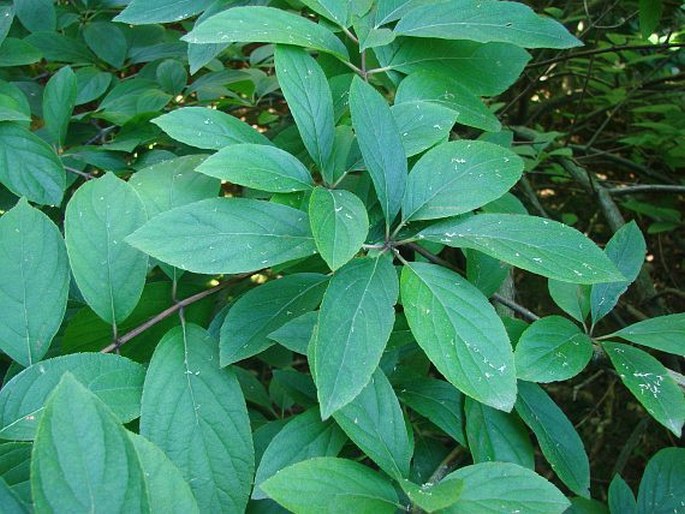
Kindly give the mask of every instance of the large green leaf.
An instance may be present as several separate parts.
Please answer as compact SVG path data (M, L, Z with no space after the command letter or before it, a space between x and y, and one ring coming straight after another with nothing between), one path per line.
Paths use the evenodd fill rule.
M276 342L268 336L287 322L317 307L323 296L328 278L324 275L312 273L299 273L268 282L253 289L238 299L230 309L221 327L220 338L221 367L260 353Z
M519 394L516 404L516 411L526 424L534 433L544 456L551 465L557 475L572 491L581 496L589 497L590 475L589 461L581 440L573 425L552 399L546 394L544 390L534 383L518 381Z
M191 43L254 42L285 44L310 48L329 53L341 59L348 59L347 49L342 43L331 31L326 28L298 15L277 8L256 6L233 7L214 15L201 23L181 39Z
M39 512L116 512L139 513L149 512L147 492L144 483L144 476L134 447L126 431L109 409L71 374L66 373L48 400L37 430L32 457L31 482L35 509Z
M633 324L614 332L611 336L617 336L637 344L678 355L685 356L685 313L679 313L656 317Z
M309 214L312 231L316 245L321 256L332 270L336 270L350 260L358 253L368 234L369 228L369 222L366 208L362 201L353 193L343 190L331 190L317 186L312 193L309 203Z
M592 317L593 323L596 323L613 309L618 302L619 297L625 292L628 287L638 276L645 258L646 250L646 243L636 223L632 221L619 229L605 246L605 253L625 278L625 281L593 285L590 296Z
M504 512L520 512L528 514L562 514L570 504L558 489L545 479L531 470L512 463L493 462L491 463L481 463L463 467L445 477L442 483L452 480L460 480L462 484L462 493L456 503L443 511L447 514L500 514Z
M0 182L12 192L18 196L24 196L33 203L56 205L60 204L66 184L65 171L60 160L53 149L46 143L28 130L16 124L4 122L0 124Z
M273 499L291 511L301 514L319 514L333 509L338 512L353 512L357 514L394 514L398 506L397 494L391 483L370 469L356 462L344 459L329 457L321 457L307 460L285 468L262 484L262 489Z
M629 485L622 479L620 475L616 474L610 484L608 491L608 506L611 514L637 514L637 503L634 495Z
M312 311L297 317L289 321L267 336L277 342L286 348L302 355L307 355L308 345L312 337L312 334L318 321L318 311Z
M333 148L334 134L334 118L332 94L326 77L323 71L316 61L304 49L288 46L278 46L274 55L275 65L278 81L299 131L303 142L308 152L320 170L324 170L329 160ZM340 6L345 3L339 2Z
M564 312L568 314L576 320L582 322L586 319L590 311L590 297L592 286L584 284L576 284L550 279L548 282L548 292L553 300Z
M115 68L122 68L124 63L128 49L128 44L125 35L118 25L114 23L102 21L86 23L83 29L83 38L90 49L101 59Z
M433 225L419 233L419 238L423 238L450 246L474 249L528 271L562 281L585 284L623 280L622 276L608 258L592 241L576 230L559 222L532 216L512 214L481 214L472 217L450 219Z
M232 144L245 143L263 144L267 145L271 144L268 139L246 123L235 117L220 111L203 107L184 107L170 112L152 120L157 125L172 138L191 146L204 149L218 150Z
M581 45L580 41L569 33L561 24L550 18L538 15L524 4L513 2L501 2L494 0L446 0L438 3L416 8L404 15L395 28L395 32L401 35L417 37L430 37L459 40L470 40L483 43L494 42L504 42L527 48L569 48Z
M152 358L145 380L140 425L141 434L160 447L176 465L190 484L202 512L235 512L244 510L249 496L254 468L254 453L249 421L243 396L234 374L219 367L219 354L217 344L204 329L191 324L172 329L162 338Z
M213 3L213 0L132 0L123 11L114 18L115 21L132 24L147 24L171 22L176 22L192 16L201 12Z
M266 480L290 465L316 457L336 457L346 442L345 434L333 421L322 422L317 408L312 408L305 412L291 418L288 422L271 441L263 454L255 475L255 486L251 498L258 499L268 498L266 494L261 490L261 484Z
M407 164L401 138L391 111L382 95L371 86L356 76L352 82L349 95L349 103L353 124L363 158L371 177L388 227L399 211L407 177Z
M623 382L654 419L673 432L676 436L680 437L685 419L685 400L683 393L674 380L670 377L666 368L655 358L649 354L637 348L624 344L603 341L602 345Z
M313 187L313 180L307 168L295 157L289 153L273 146L253 144L237 144L225 147L199 165L197 169L200 173L239 185L269 192L282 193L309 190Z
M50 134L54 142L61 146L64 142L71 115L75 105L77 92L77 84L75 75L69 66L65 66L52 76L45 86L42 106L45 123L45 127Z
M316 252L307 215L301 211L287 206L257 200L238 198L218 198L197 202L173 209L157 216L127 238L127 242L165 263L194 272L210 274L251 272L288 261L312 255Z
M78 189L68 203L65 215L65 239L73 275L81 293L88 304L102 319L110 323L117 323L124 320L136 306L144 287L148 260L147 256L125 242L126 237L144 224L146 220L145 208L132 186L109 172L101 178L89 181Z
M408 476L413 449L399 402L391 385L384 373L379 368L361 393L349 403L333 414L334 419L356 445L387 474L395 478Z
M637 514L681 514L683 510L683 498L685 498L685 448L664 448L652 457L648 463L640 484L637 501Z
M403 146L407 157L420 153L438 143L446 141L456 121L457 115L452 109L435 103L419 100L399 103L392 106L391 110L401 136Z
M353 9L353 1L347 0L304 0L301 2L317 13L325 17L341 26L346 27L349 25L348 20Z
M16 16L21 22L23 26L31 32L50 31L54 31L56 27L57 17L53 0L13 0Z
M16 206L0 217L0 349L21 365L28 366L41 359L47 351L54 336L58 330L65 312L70 279L69 267L64 242L58 228L45 214L29 205L25 199L21 199Z
M331 280L324 296L319 315L318 329L312 339L310 351L314 356L315 379L323 419L327 418L334 412L349 403L360 393L370 380L379 363L392 329L395 317L394 307L398 294L397 276L390 259L383 257L355 259L338 270Z
M592 341L578 326L566 318L559 316L547 316L536 321L525 330L519 339L515 352L515 359L518 379L534 382L548 382L566 380L580 373L590 361L593 353Z
M401 288L404 311L414 336L428 357L445 378L466 395L500 410L511 411L516 398L516 381L512 348L502 322L491 305L478 289L456 273L433 264L416 262L403 266Z
M122 423L128 423L139 416L142 387L145 371L142 366L126 358L114 355L94 353L81 353L57 357L32 365L15 376L0 389L0 438L18 440L29 440L33 439L47 399L67 371L105 403Z
M481 141L455 141L442 144L424 154L413 167L407 181L407 185L402 204L402 220L422 220L448 217L468 212L500 197L510 189L519 179L523 170L523 161L512 152L495 144Z

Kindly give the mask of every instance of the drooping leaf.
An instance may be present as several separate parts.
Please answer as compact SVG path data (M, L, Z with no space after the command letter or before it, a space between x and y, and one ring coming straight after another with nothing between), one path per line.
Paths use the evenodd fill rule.
M247 143L270 145L270 141L265 137L246 123L235 117L220 111L203 107L184 107L172 111L151 121L157 125L172 138L194 147L205 149L218 150L232 144Z
M13 123L0 123L0 182L12 192L18 196L25 196L29 201L44 205L60 205L66 184L65 170L61 162L53 149L41 139L25 128Z
M200 201L170 210L155 217L127 238L127 242L161 261L186 270L205 274L251 272L288 261L312 255L316 251L306 214L296 209L282 205L257 200L238 198L218 198Z
M516 404L516 411L526 424L534 433L544 456L562 482L578 495L589 498L590 474L589 461L581 440L573 425L563 412L541 387L531 382L518 381L519 394Z
M148 257L125 242L126 237L144 224L146 219L145 209L140 199L130 184L110 173L98 179L89 181L76 191L67 206L65 216L65 239L72 271L79 290L90 307L107 323L117 323L124 320L136 306L144 287Z
M669 315L659 316L635 323L619 330L610 335L617 336L637 344L678 355L685 356L685 313L679 313Z
M512 410L516 395L516 383L512 348L502 322L491 305L478 289L454 272L433 264L416 262L403 266L401 288L404 311L412 331L422 349L444 377L465 394L497 409L508 411Z
M292 418L287 423L270 442L261 459L255 475L255 486L251 498L258 499L263 499L268 497L261 489L262 483L283 469L293 464L311 459L315 457L336 457L346 442L345 434L333 421L322 422L317 408L313 408Z
M43 56L40 50L23 39L11 37L7 37L0 44L0 68L26 65L35 63L40 60Z
M353 442L372 460L392 478L407 477L413 450L407 431L403 414L393 388L383 372L378 368L369 382L359 395L349 403L333 414L335 420Z
M399 211L407 177L407 164L401 138L391 111L382 95L358 77L354 77L349 94L349 103L353 124L364 161L371 177L388 227Z
M375 21L377 26L385 24L398 19L408 11L418 6L434 2L431 0L378 0L377 4Z
M407 185L402 204L402 217L404 221L433 219L454 216L468 212L500 197L518 181L523 170L523 161L512 152L495 144L479 141L455 141L442 144L424 154L413 167L407 181Z
M86 23L83 29L83 36L86 43L91 50L101 59L115 68L121 68L127 55L128 45L126 38L124 34L117 24L109 22L96 22Z
M50 134L54 142L61 146L64 142L67 130L73 110L75 105L77 92L77 84L75 75L69 66L65 66L52 76L45 87L43 97L43 115L45 122L45 127Z
M313 183L312 177L306 167L295 157L289 153L276 147L259 144L248 144L244 143L227 146L207 159L197 167L197 171L206 175L236 184L268 192L282 193L311 190Z
M220 335L220 357L221 367L260 353L276 342L268 336L287 322L315 308L321 302L328 280L326 276L314 273L299 273L269 282L253 289L238 299L230 309L222 325Z
M192 16L202 11L210 5L211 5L213 0L132 0L123 11L116 16L113 21L132 24L150 24L157 23L176 22Z
M445 142L456 121L456 114L453 110L438 104L425 101L400 102L392 106L391 110L401 136L403 146L407 157L420 153L438 143Z
M681 513L683 508L683 498L685 498L685 448L666 448L661 450L649 460L640 484L637 501L637 514L660 514Z
M587 317L590 311L590 297L592 286L584 284L576 284L550 279L548 282L548 290L554 302L566 313L578 321L583 322Z
M307 355L308 345L311 339L314 328L318 321L318 311L308 312L289 321L267 336L277 342L286 348L302 355Z
M351 192L343 190L331 190L317 186L312 193L309 203L309 214L312 231L316 245L321 256L333 271L338 269L358 253L368 234L369 222L366 208L361 200Z
M54 31L56 27L57 19L56 11L52 0L13 0L16 16L25 28L31 32L50 31Z
M122 423L128 423L139 416L142 387L145 371L141 365L120 356L95 353L77 353L53 358L34 364L13 377L0 391L0 438L18 440L31 440L41 419L47 399L67 371L106 404Z
M430 513L445 509L455 504L461 495L463 485L461 481L456 479L446 480L435 484L431 483L427 483L420 486L408 480L404 479L398 482L407 496L413 504L419 507L424 511Z
M602 345L622 381L652 417L680 438L685 420L685 399L682 391L668 373L667 369L655 358L649 354L637 348L624 344L603 341Z
M244 510L249 496L254 468L254 454L248 416L240 386L231 370L220 369L218 347L205 330L195 325L189 324L173 329L162 338L153 356L145 379L140 424L140 433L162 449L179 469L192 488L201 512L235 512Z
M21 199L18 204L0 217L0 349L23 366L29 366L43 357L60 326L66 307L70 278L69 268L65 246L59 230L45 214L29 205L25 199Z
M515 356L517 375L519 379L534 382L548 382L566 380L576 375L582 371L591 359L593 352L592 341L579 327L566 318L559 316L547 316L536 321L527 328L521 336L516 347Z
M513 214L482 214L471 217L450 219L433 225L419 233L419 237L455 247L472 248L528 271L562 281L585 284L623 280L622 276L611 262L595 244L578 231L561 223L539 217Z
M620 475L616 474L610 484L608 491L608 503L610 514L637 514L637 503L634 495L628 484L624 481Z
M37 430L32 457L31 485L36 510L40 512L93 512L100 510L113 512L142 513L149 512L143 472L134 447L125 430L111 411L91 392L68 372L62 379L48 400Z
M388 257L354 259L338 270L330 281L321 306L317 330L310 344L314 357L315 380L323 418L325 419L358 396L370 380L379 363L394 323L394 307L398 293L397 275Z
M332 505L338 512L352 512L362 514L392 514L396 511L398 502L397 495L391 483L372 470L354 461L330 457L321 457L306 460L288 467L262 484L262 489L273 499L288 509L299 514L317 514L330 510Z
M325 168L331 155L334 139L334 118L332 94L326 77L320 66L307 52L300 48L278 45L274 57L277 76L279 84L308 152L321 171ZM346 2L329 2L343 7Z
M214 15L204 21L181 39L191 43L254 42L275 43L305 47L328 53L342 59L348 59L348 51L340 40L328 29L296 14L270 7L252 6L232 8Z
M620 296L625 292L627 288L637 277L643 264L646 252L646 243L636 223L632 221L619 229L605 246L605 253L625 278L625 282L607 283L593 285L591 293L591 309L593 323L596 323L613 309L617 303Z
M516 2L501 2L493 0L451 0L415 8L405 14L394 29L400 35L416 37L432 37L444 39L469 40L485 43L492 42L510 43L527 48L569 48L581 45L580 41L569 33L561 24L550 18L538 15L526 5Z

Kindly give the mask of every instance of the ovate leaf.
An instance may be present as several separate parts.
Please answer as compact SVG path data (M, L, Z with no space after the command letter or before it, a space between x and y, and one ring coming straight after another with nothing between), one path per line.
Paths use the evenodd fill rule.
M90 49L101 59L115 68L122 68L128 49L128 44L125 35L116 23L104 22L91 22L86 24L83 29L83 38Z
M659 451L647 464L639 489L637 501L637 513L642 514L666 514L682 512L685 495L685 448L666 448Z
M642 350L623 344L603 341L602 345L623 382L654 419L680 437L685 419L685 399L682 391L669 375L667 370L658 360Z
M391 483L372 470L354 461L329 457L321 457L307 460L284 469L262 484L262 489L273 499L286 508L299 514L318 514L334 509L339 512L352 512L362 514L393 514L399 505L397 495Z
M616 474L610 484L608 492L608 503L610 514L637 514L637 503L634 495L629 485L624 481L620 475Z
M611 334L611 336L617 336L637 344L660 350L678 355L685 356L685 313L679 313L651 318L631 325Z
M67 130L73 109L75 105L77 92L77 84L75 75L69 66L65 66L52 76L45 87L43 97L43 115L45 122L45 126L55 142L61 146L64 142Z
M23 26L31 32L50 31L55 31L57 19L55 7L52 0L13 0L16 16L21 22Z
M267 336L277 342L286 348L302 355L307 355L308 345L311 339L314 328L318 321L318 311L308 312L289 321Z
M111 411L91 392L68 372L49 398L37 430L32 457L31 482L36 511L44 512L94 512L98 510L113 512L142 513L149 512L143 472L134 447L126 431Z
M315 242L321 256L332 270L336 270L350 260L360 249L368 234L369 222L366 208L361 200L353 193L343 190L333 190L317 187L311 195L309 205L309 214L311 227Z
M301 211L287 206L257 200L238 198L216 198L193 203L167 211L157 216L127 238L127 242L165 263L194 272L210 274L251 272L291 260L309 256L316 252L307 215Z
M41 359L47 351L53 338L60 326L66 307L70 278L69 268L65 246L59 230L45 214L29 205L25 199L21 199L16 206L0 217L0 349L21 365L28 366Z
M405 479L398 482L405 493L412 503L420 508L424 511L430 513L442 510L456 503L461 495L463 485L461 481L456 479L442 481L436 484L430 483L423 484L419 486Z
M68 204L65 215L65 238L72 271L78 287L89 306L107 323L117 323L124 320L136 305L144 288L148 257L125 242L125 238L145 223L146 217L144 206L133 188L126 182L109 173L99 179L89 181L78 189Z
M456 121L457 115L452 109L438 104L420 100L399 103L392 106L391 111L396 122L407 157L415 155L433 146L438 143L446 141Z
M116 21L133 24L147 24L171 22L176 22L190 17L202 11L212 4L214 0L132 0L125 9L113 19Z
M348 27L348 21L353 2L336 0L303 0L303 3L315 12L344 27Z
M238 383L233 373L219 367L219 356L217 344L206 331L196 325L188 324L172 329L162 338L152 358L145 380L140 425L141 434L162 449L190 484L202 512L235 512L244 510L249 496L254 468L254 454L249 421L244 399Z
M314 357L315 380L323 418L325 419L355 398L367 384L379 363L392 329L395 317L394 308L398 293L397 275L389 258L356 258L338 270L331 280L324 296L319 315L318 330L311 343Z
M511 411L516 397L516 385L513 354L509 339L500 319L485 297L472 285L456 273L433 264L417 262L403 266L401 288L404 311L414 336L428 357L447 380L468 396L500 410Z
M584 284L576 284L550 279L548 282L548 290L554 302L566 313L578 321L583 322L587 317L590 311L590 297L592 286Z
M639 0L639 15L640 29L643 39L648 39L651 34L655 31L659 25L663 10L663 0Z
M558 222L538 217L512 214L482 214L471 217L446 220L431 226L419 233L419 238L423 237L449 246L475 249L518 267L554 279L575 283L587 284L623 280L622 276L602 251L590 240L575 229Z

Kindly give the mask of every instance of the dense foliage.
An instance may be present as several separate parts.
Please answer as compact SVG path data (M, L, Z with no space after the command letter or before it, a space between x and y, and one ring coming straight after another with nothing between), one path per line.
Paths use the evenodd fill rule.
M665 256L663 248L679 247L685 158L680 40L683 10L664 1L570 2L564 9L495 0L252 0L16 0L0 2L0 337L5 375L0 395L0 503L2 512L281 512L616 513L685 513L685 450L677 447L685 419L684 377L685 321L678 284L682 255Z

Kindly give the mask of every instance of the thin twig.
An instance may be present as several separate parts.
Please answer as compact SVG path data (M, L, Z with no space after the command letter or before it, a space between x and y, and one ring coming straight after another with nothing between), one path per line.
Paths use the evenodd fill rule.
M685 43L668 43L670 44L650 45L626 45L580 51L572 53L565 54L561 56L547 60L530 63L527 67L532 68L546 66L578 57L585 57L605 53L618 52L634 50L664 50L672 48L680 48L685 46Z
M86 179L86 180L90 180L95 178L94 176L90 174L74 168L68 166L64 166L65 170L80 176Z
M627 186L611 188L607 188L606 191L614 196L648 192L670 192L678 194L685 193L685 186L669 185L651 184L649 185L643 185Z

